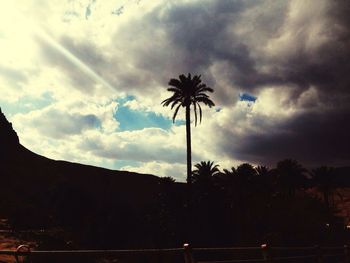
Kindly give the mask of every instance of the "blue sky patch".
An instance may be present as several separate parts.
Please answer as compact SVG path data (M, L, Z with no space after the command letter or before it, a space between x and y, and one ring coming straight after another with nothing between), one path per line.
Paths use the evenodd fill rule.
M165 130L169 130L173 124L171 119L165 117L161 115L158 115L153 112L149 112L130 109L128 106L125 106L125 102L136 99L132 96L128 96L117 100L119 104L115 115L115 119L120 123L119 127L120 131L128 131L137 130L154 127L160 128ZM175 125L182 125L186 122L180 120L175 122Z
M46 92L41 95L41 97L34 97L26 96L19 98L19 100L14 103L10 103L5 100L0 99L0 106L5 114L8 116L12 116L18 113L25 113L29 112L33 110L41 109L46 107L53 103L55 101L53 97L51 92Z
M240 101L255 102L257 99L257 97L252 95L248 93L240 93L239 95Z

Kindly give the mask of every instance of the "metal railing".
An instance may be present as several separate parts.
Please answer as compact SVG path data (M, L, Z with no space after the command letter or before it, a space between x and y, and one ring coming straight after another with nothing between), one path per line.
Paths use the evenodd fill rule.
M152 257L157 257L156 262L170 262L167 260L160 260L176 256L178 260L172 262L197 263L234 263L247 262L251 263L256 262L315 262L320 263L333 262L350 263L350 250L348 246L328 247L313 246L311 247L271 247L266 244L264 244L259 247L243 247L211 248L193 248L187 243L181 248L156 249L120 250L68 250L42 251L32 250L28 245L21 245L15 250L0 250L0 256L13 256L16 263L32 261L35 262L37 258L42 262L51 262L50 258L75 259L83 257L87 258L123 258L122 262L128 262L129 257L133 258L132 262L137 262L137 259ZM244 254L246 258L239 258L239 252ZM253 254L256 257L246 257ZM225 254L226 258L221 257Z

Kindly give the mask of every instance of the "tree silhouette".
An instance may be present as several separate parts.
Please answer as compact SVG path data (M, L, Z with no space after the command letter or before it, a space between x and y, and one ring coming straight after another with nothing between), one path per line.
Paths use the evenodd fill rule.
M306 180L305 175L306 169L301 166L296 160L289 159L285 159L277 163L277 167L276 168L278 176L278 181L279 185L285 193L286 193L290 196L294 196L295 194L296 189L300 188L304 186L305 186Z
M311 173L313 183L323 195L323 200L328 210L329 211L331 207L330 202L330 196L331 198L335 187L334 183L334 179L335 173L334 168L325 166L323 166L312 170Z
M270 171L268 167L266 166L262 166L260 165L255 168L256 172L257 175L263 177L264 177L268 176Z
M190 72L187 77L183 74L179 76L179 79L170 79L168 85L172 86L166 90L173 92L172 96L164 100L161 104L164 106L171 106L171 109L175 109L173 117L173 122L175 122L176 117L180 107L184 107L186 111L186 129L187 151L187 180L188 184L191 184L191 174L192 176L191 167L191 133L190 124L191 120L190 115L190 108L192 104L194 108L195 120L195 125L197 125L197 107L199 110L199 123L202 119L202 110L200 104L201 103L210 107L215 106L214 102L212 101L206 93L209 92L213 92L213 89L207 86L201 80L201 75L194 75L192 79Z
M239 165L236 170L237 175L246 178L250 178L256 175L257 173L257 172L253 166L251 164L247 163L242 163L244 164Z
M200 184L210 184L214 176L218 175L220 173L219 168L218 170L219 165L214 165L214 162L206 161L208 162L202 161L199 163L195 164L196 170L193 171L193 183Z
M236 169L235 167L231 167L231 170L225 169L223 169L223 174L227 176L228 177L229 177L237 175Z

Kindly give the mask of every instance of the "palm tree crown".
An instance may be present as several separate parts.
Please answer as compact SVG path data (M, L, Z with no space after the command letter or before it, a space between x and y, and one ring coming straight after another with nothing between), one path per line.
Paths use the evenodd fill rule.
M214 102L210 99L206 92L213 92L213 89L207 86L201 80L201 75L194 75L192 79L190 72L187 77L183 74L179 76L179 79L171 79L167 85L172 86L166 90L173 92L172 96L162 101L163 106L169 106L171 103L171 110L176 106L174 114L172 119L175 121L178 112L181 106L184 107L188 106L193 105L194 109L195 117L195 125L197 125L197 106L199 110L199 123L202 119L202 110L200 104L200 102L210 107L215 106Z
M219 169L219 165L214 165L214 162L206 161L208 162L202 161L199 163L195 164L196 170L193 171L193 180L195 184L195 182L206 181L211 180L212 178L220 173Z

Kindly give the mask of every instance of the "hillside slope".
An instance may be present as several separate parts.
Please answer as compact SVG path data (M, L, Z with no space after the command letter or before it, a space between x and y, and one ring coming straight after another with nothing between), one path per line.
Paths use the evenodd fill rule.
M153 242L140 239L138 231L148 231L146 219L157 207L159 197L163 190L162 181L158 176L122 171L118 171L86 165L64 161L56 161L34 153L22 146L15 131L0 110L0 217L7 217L13 227L21 229L51 228L62 227L66 231L73 233L77 241L95 245L101 243L110 245L127 246L133 246L126 240L131 240L134 235L140 240L137 244L149 244ZM183 189L183 184L174 184L178 193L179 188ZM110 240L114 235L114 241Z

